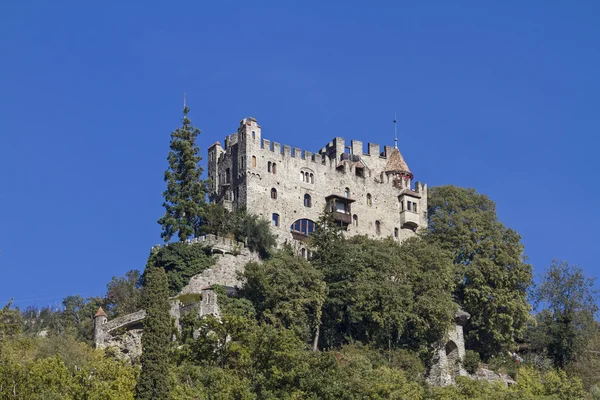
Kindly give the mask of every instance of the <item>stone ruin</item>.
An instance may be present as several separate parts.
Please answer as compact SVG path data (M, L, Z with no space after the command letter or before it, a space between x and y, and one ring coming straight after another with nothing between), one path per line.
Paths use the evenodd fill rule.
M251 261L258 261L258 255L249 251L243 243L234 241L228 238L219 237L214 235L206 235L189 241L188 243L200 243L210 248L213 255L216 259L214 265L192 278L179 294L170 300L171 306L170 313L179 328L179 318L187 312L196 312L199 317L210 315L220 319L221 315L216 294L212 285L223 285L228 293L234 293L239 285L238 272L243 271L244 266ZM146 310L141 310L110 320L101 307L94 317L94 340L96 348L115 349L117 357L127 359L131 361L136 360L141 354L141 339L143 328L143 321L146 315ZM199 295L201 300L193 303L185 305L177 298L181 295Z
M456 376L468 376L468 374L462 365L465 355L463 328L471 315L466 312L461 310L456 313L455 318L455 326L447 332L446 340L439 343L434 355L433 364L428 377L428 382L435 386L447 386L455 383Z

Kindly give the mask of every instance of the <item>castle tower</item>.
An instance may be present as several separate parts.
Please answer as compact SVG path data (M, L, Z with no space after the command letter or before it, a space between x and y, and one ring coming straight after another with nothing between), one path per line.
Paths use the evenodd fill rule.
M102 345L104 341L104 336L102 326L107 323L108 319L107 315L104 311L102 307L100 307L94 317L94 341L97 348Z

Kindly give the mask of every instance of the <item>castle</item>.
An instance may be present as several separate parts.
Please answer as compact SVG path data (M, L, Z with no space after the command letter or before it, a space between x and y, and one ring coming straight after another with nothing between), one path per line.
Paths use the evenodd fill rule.
M223 148L218 141L208 148L209 200L233 211L244 207L249 212L270 220L279 244L289 243L307 258L308 250L303 242L315 229L315 223L326 207L346 230L348 235L366 235L373 238L391 237L400 242L415 235L418 229L427 227L427 186L418 182L413 184L413 175L397 147L386 146L381 150L379 145L368 143L368 152L363 152L363 142L352 140L348 147L343 138L336 138L316 153L281 145L261 138L261 128L253 117L241 120L237 133L226 136ZM200 243L210 249L216 261L212 267L193 277L179 295L200 294L201 301L184 306L177 298L171 299L171 315L177 322L183 313L195 312L198 317L210 314L220 318L220 311L213 285L224 286L233 292L241 283L239 274L249 261L260 262L258 255L231 239L208 235L187 241L190 243ZM133 359L141 354L141 337L146 314L144 310L109 320L101 308L94 318L94 340L97 348L117 348L122 357ZM436 347L431 369L427 379L431 384L445 386L454 382L456 376L468 376L462 364L465 354L463 328L470 315L458 310L454 325ZM473 379L501 380L510 384L508 379L486 370L487 375Z
M397 147L385 146L381 150L379 145L368 143L368 152L363 152L363 142L352 140L348 147L343 138L337 137L316 153L284 145L262 138L260 126L255 118L246 118L241 121L237 133L226 136L223 148L218 141L208 148L208 175L210 182L209 198L211 202L221 204L230 211L244 207L249 212L270 220L278 242L291 244L306 256L307 252L301 241L315 230L315 223L326 206L332 212L335 219L346 228L348 235L367 235L374 238L392 237L399 241L415 235L417 229L427 227L427 186L418 182L413 184L413 175Z

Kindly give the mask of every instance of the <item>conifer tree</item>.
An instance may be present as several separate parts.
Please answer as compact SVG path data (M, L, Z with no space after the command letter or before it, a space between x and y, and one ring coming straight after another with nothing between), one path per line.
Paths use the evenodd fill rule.
M165 215L157 221L162 227L161 237L167 242L177 234L179 241L183 242L191 236L198 236L200 232L200 223L206 202L206 183L200 178L203 171L199 164L201 159L200 150L195 141L201 130L194 127L188 117L189 108L184 105L182 126L171 133L170 151L168 157L169 167L164 175L164 179L167 184L167 188L163 193L164 199Z
M171 318L169 313L168 284L166 273L163 268L151 267L145 273L145 285L142 297L142 304L146 311L142 339L141 374L136 389L136 400L164 400L169 398L170 391L168 377L169 366L168 361L169 348L171 333Z

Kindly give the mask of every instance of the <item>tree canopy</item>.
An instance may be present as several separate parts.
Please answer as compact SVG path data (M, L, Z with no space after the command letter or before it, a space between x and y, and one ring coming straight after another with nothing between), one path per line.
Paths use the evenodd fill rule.
M486 196L479 194L474 189L465 189L450 185L432 188L429 193L428 204L428 225L427 240L452 253L455 278L454 296L458 304L472 315L470 321L465 328L468 347L476 350L485 358L514 347L515 338L522 336L528 320L531 307L527 300L527 292L532 282L532 267L524 261L524 249L518 233L502 224L498 219L493 201Z

